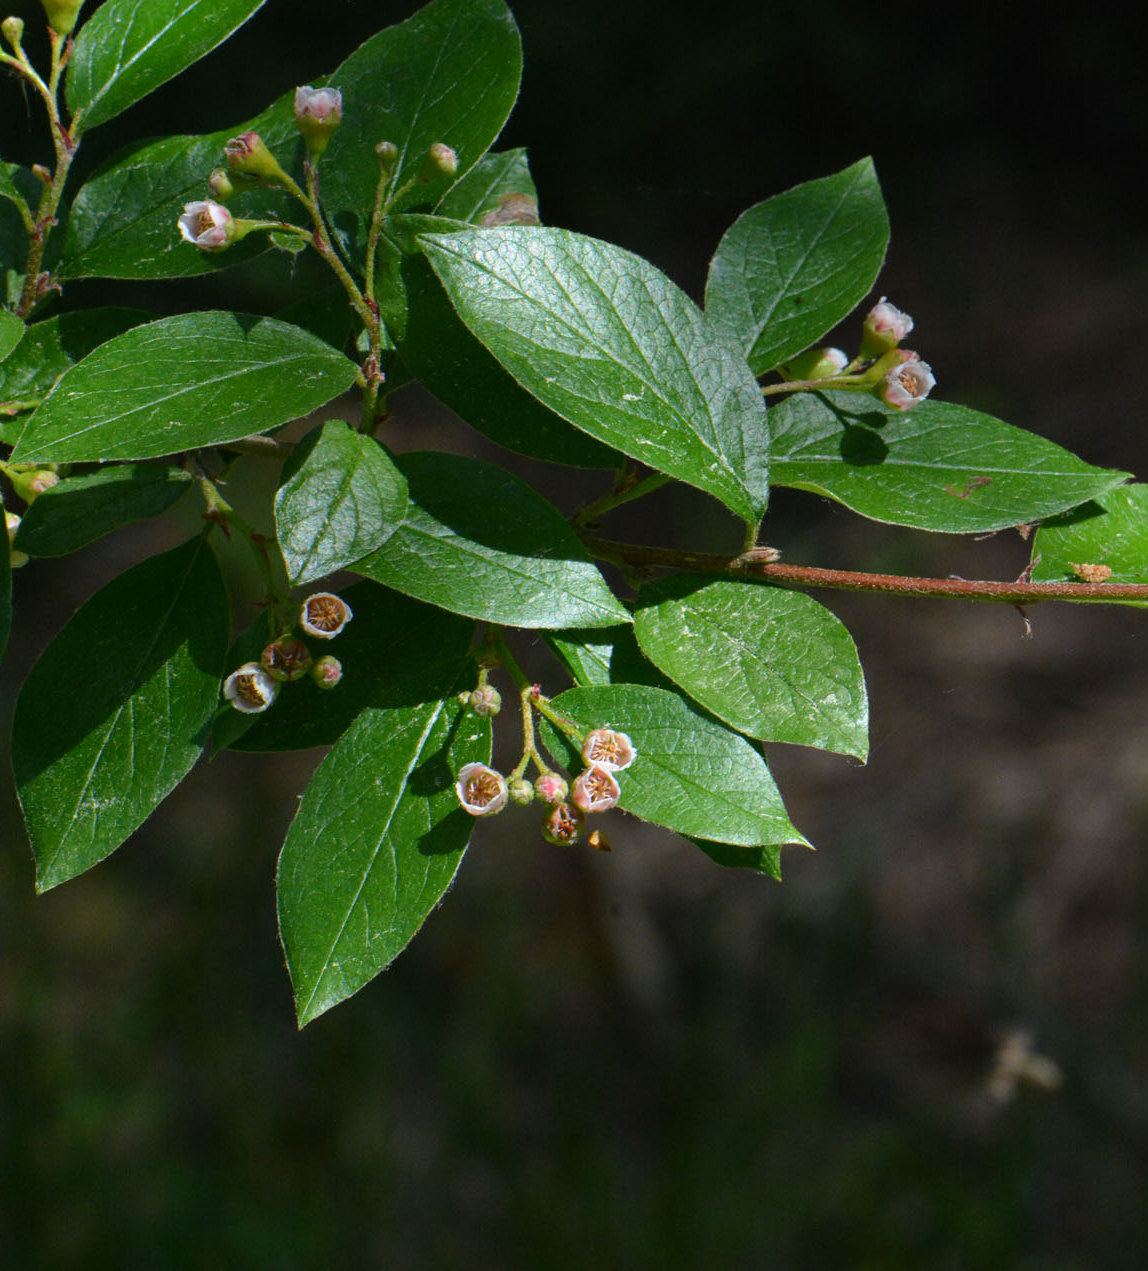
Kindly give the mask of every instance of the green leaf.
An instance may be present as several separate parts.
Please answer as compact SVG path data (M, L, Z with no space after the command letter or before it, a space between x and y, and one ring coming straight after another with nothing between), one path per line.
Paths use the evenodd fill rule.
M554 507L523 482L495 465L438 452L397 455L395 462L408 479L410 499L407 518L381 550L354 565L355 571L411 596L466 616L522 627L606 626L629 621L629 613L615 598L575 534Z
M764 845L753 847L744 847L712 842L692 837L691 841L716 863L724 867L748 869L777 881L781 881L781 845Z
M383 315L406 366L429 390L479 432L511 450L541 459L581 467L620 467L622 456L573 427L521 387L463 324L414 236L419 232L458 229L460 224L430 217L402 214L388 219L380 255L387 282L380 290Z
M394 710L365 710L319 767L289 829L279 861L277 884L280 932L295 995L300 1028L363 987L403 950L454 880L474 823L460 807L453 788L458 770L467 762L490 760L490 723L464 712L457 702L447 699Z
M510 227L422 237L423 248L463 321L521 385L551 409L592 436L658 470L713 494L746 521L757 521L767 504L769 442L760 390L737 350L670 280L644 260L610 244L565 231L544 228Z
M243 751L281 751L333 745L364 707L403 708L448 695L465 666L475 630L474 622L414 600L367 580L339 591L355 615L342 633L327 645L317 641L312 645L315 656L330 652L343 666L344 678L333 690L320 690L309 677L283 686L273 708L256 716L242 716L253 725L234 740L221 741L217 726L216 745L226 744ZM245 632L227 659L230 670L257 657L268 636L262 634L264 619L259 619L253 639L245 644ZM239 713L228 706L227 715L237 717Z
M37 661L19 693L13 727L12 762L37 869L37 888L42 892L83 872L113 852L185 776L201 753L218 694L229 623L229 603L218 564L203 537L131 568L83 605Z
M102 343L148 320L152 316L145 311L131 308L108 307L74 311L53 317L28 326L19 345L0 367L0 403L44 397L68 368L84 358Z
M406 481L379 442L355 431L341 420L330 420L322 425L319 439L300 468L280 488L274 501L277 534L291 585L308 582L338 570L382 547L405 517L408 502Z
M26 329L22 320L13 313L0 310L0 362L4 362L16 347L22 338Z
M770 409L774 482L828 496L871 519L933 531L966 533L996 530L1061 512L1122 483L1128 474L1092 467L1052 442L960 405L929 401L902 413L864 394L840 392L797 393Z
M644 685L574 688L554 699L554 708L574 721L582 732L607 725L628 733L638 750L633 765L618 775L621 797L618 806L641 818L686 835L748 847L806 842L792 825L762 755L744 738L696 712L677 694ZM549 749L562 748L559 736L548 724L543 730Z
M517 27L503 0L434 0L407 21L377 33L352 54L329 79L343 93L345 116L323 159L323 202L338 227L352 239L362 255L380 173L373 148L382 140L392 141L399 149L389 188L396 192L417 176L432 143L447 143L458 155L458 175L466 175L495 141L516 100L521 72L521 50ZM419 181L392 201L391 212L413 206L434 206L453 182L445 175L428 182Z
M871 289L882 266L889 239L888 219L871 159L865 159L835 175L802 184L745 211L723 237L711 263L706 290L706 312L734 332L754 374L761 375L816 342L848 314Z
M644 653L695 700L727 724L755 738L811 746L865 758L868 750L868 706L861 666L849 631L823 606L805 594L741 581L711 580L683 575L641 587L633 631Z
M0 160L0 199L9 200L16 208L23 207L31 212L38 204L42 185L31 171L17 164Z
M82 126L86 131L110 120L210 52L261 8L264 0L106 0L79 30L67 69L66 92L69 111L74 115L82 113Z
M537 191L529 166L525 149L520 148L507 151L487 154L445 194L435 210L437 216L475 224L480 223L483 217L499 210L503 198L509 195L525 195L537 204Z
M117 465L80 475L72 475L39 495L26 511L18 531L15 546L31 556L48 557L65 555L81 548L114 530L142 519L161 515L191 487L192 475L182 469L153 465Z
M1141 483L1122 486L1099 495L1092 501L1063 515L1045 521L1039 528L1033 542L1033 582L1083 581L1075 565L1105 565L1113 571L1106 582L1148 585L1148 484ZM1135 607L1148 607L1143 601L1121 601Z
M350 386L358 373L355 364L314 335L272 319L218 311L177 315L138 327L105 343L65 373L28 422L12 458L20 462L121 460L150 458L221 443L272 430L323 405Z
M292 89L256 118L207 135L178 135L132 146L111 157L76 194L65 229L59 272L63 278L107 277L133 279L174 278L208 273L235 266L267 250L268 242L257 232L223 252L206 252L182 240L176 223L186 203L206 198L208 174L224 160L223 148L227 140L247 130L257 131L288 171L293 171L292 157L302 148L294 118ZM229 205L236 216L253 219L294 218L299 206L284 192L255 187L238 194Z
M647 659L637 643L632 624L602 629L569 629L542 633L547 645L569 672L577 685L586 687L613 684L642 684L677 692L677 686Z

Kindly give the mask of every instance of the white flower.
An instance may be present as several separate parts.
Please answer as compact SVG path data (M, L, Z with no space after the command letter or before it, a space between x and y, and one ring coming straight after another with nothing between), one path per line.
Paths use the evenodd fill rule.
M234 708L244 713L256 713L264 711L274 702L279 690L279 684L258 664L250 662L243 665L226 678L223 687L223 695Z
M463 809L473 816L478 817L490 816L500 811L506 805L509 795L506 779L496 770L480 762L472 762L463 766L459 773L455 788L457 796Z
M926 398L937 383L930 367L915 354L905 350L906 356L905 360L888 371L885 376L880 395L885 403L899 410L908 410Z
M177 219L182 239L206 251L219 251L225 249L234 237L233 217L226 207L214 201L199 201L185 204L184 213Z
M305 633L313 637L324 639L331 639L338 635L353 616L350 606L338 596L332 593L321 592L312 594L303 603L300 616L300 625Z
M337 88L327 87L316 89L309 85L296 88L294 103L296 120L301 122L304 118L325 124L331 121L333 116L336 123L342 116L343 104L341 92Z
M620 771L630 766L637 754L636 748L627 734L608 728L591 730L584 741L582 755L585 762L591 767L597 766L608 772Z
M595 765L581 773L574 781L571 793L571 801L585 813L593 813L602 812L614 807L617 803L621 792L618 782L611 772L600 765Z
M883 297L869 312L863 325L885 342L887 347L899 344L913 329L914 325L912 317L897 308Z

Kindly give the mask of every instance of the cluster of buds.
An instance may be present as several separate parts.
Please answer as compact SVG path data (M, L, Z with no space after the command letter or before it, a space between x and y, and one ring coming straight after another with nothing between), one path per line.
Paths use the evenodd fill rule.
M900 410L908 410L926 398L936 383L932 370L915 352L898 347L914 328L913 319L883 298L869 312L864 322L860 358L877 360L868 375L876 381L875 394L886 404Z
M318 687L325 690L334 688L343 676L341 662L328 654L315 659L305 641L288 633L275 639L263 649L259 662L247 662L229 675L223 684L223 696L236 709L244 713L259 713L269 708L277 698L282 683L298 680L308 674ZM299 627L312 638L331 639L340 633L353 616L350 606L336 594L321 592L308 596L300 608Z
M586 766L571 785L559 772L544 769L533 783L516 774L509 780L489 765L477 762L465 765L459 773L455 789L462 808L476 818L497 814L510 802L526 806L536 799L548 806L542 821L542 836L549 842L570 847L581 839L586 814L605 812L617 805L621 792L616 774L630 766L638 752L627 734L609 728L591 730L583 742L582 756Z

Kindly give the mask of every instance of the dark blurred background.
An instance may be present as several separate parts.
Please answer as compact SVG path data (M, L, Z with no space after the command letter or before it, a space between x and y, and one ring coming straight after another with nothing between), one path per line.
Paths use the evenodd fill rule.
M1142 610L1033 608L1033 638L1010 607L823 595L856 635L871 692L873 750L869 766L791 747L769 748L792 817L820 850L787 852L783 885L716 868L687 844L619 817L611 856L550 850L510 816L480 829L449 900L388 974L299 1035L276 937L272 880L277 846L318 755L223 758L200 767L127 846L93 872L39 899L10 787L0 817L0 1265L30 1268L635 1268L1142 1269L1148 1247L1148 879L1148 638ZM972 6L875 7L825 0L771 5L519 0L526 66L521 99L502 143L529 146L546 221L611 239L650 258L699 299L708 259L725 227L750 203L873 153L889 204L894 236L880 290L917 319L912 343L936 369L939 393L1043 433L1099 464L1148 473L1144 207L1145 83L1136 44L1094 8L999 6L990 23ZM136 136L224 128L335 65L362 39L418 7L361 0L272 0L231 43L84 143L87 166ZM796 562L988 577L1014 577L1027 552L1015 533L975 542L878 527L808 496L779 492L763 534ZM85 597L143 553L177 542L186 526L120 534L62 565L39 561L16 576L17 625L0 700L5 732L15 688L38 651ZM290 295L289 266L269 258L204 283L72 287L68 303L129 302L167 312L220 303L271 311ZM700 494L672 503L656 495L627 528L668 523L679 544L732 548L737 536ZM397 398L399 445L477 447L475 436L424 397ZM25 162L47 157L41 121L8 78L0 82L0 152ZM554 490L569 507L587 486Z

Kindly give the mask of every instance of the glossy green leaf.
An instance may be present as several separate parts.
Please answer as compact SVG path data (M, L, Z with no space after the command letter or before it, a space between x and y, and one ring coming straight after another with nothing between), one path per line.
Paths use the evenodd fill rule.
M85 871L115 850L185 776L201 753L217 699L229 627L229 603L218 564L203 537L131 568L84 604L42 654L19 692L13 725L12 762L37 869L37 886L42 892Z
M743 737L698 713L677 694L648 686L623 685L571 689L554 700L554 707L576 722L582 732L609 725L629 734L638 751L633 764L617 777L622 791L618 806L640 818L690 836L748 847L806 842L788 819L779 793L760 752ZM544 731L551 749L563 750L557 734L549 726Z
M889 239L889 222L871 159L865 159L835 175L803 184L747 209L724 235L711 263L706 290L706 312L733 331L755 374L760 375L816 342L849 313L871 289L882 266Z
M569 672L577 685L585 687L613 684L641 684L677 692L677 686L650 661L638 646L632 624L602 629L569 629L541 633L547 645Z
M447 699L394 710L367 709L356 721L316 771L289 830L279 861L277 886L280 932L294 991L300 1028L364 986L403 950L452 883L473 828L473 819L461 810L453 788L458 770L467 762L490 760L490 723L462 710L457 701Z
M22 339L26 329L22 320L14 314L0 309L0 363L6 360Z
M416 241L416 233L457 230L462 224L432 217L402 214L389 220L380 253L381 275L387 279L380 291L383 314L406 366L431 392L479 432L511 450L540 459L582 467L620 467L624 457L575 428L524 389L463 324Z
M261 8L265 0L106 0L80 28L67 68L66 91L69 112L82 115L81 124L86 131L108 121L209 53Z
M861 666L850 634L829 610L805 594L741 581L707 579L682 575L641 587L633 632L646 655L696 701L729 725L757 739L806 745L865 758L868 750L868 706Z
M321 435L300 468L279 489L274 503L277 534L291 585L309 582L346 566L383 546L407 514L407 482L378 441L355 431L341 420L330 420L322 425Z
M358 371L354 363L313 334L271 319L218 311L182 314L137 327L105 343L64 374L28 422L12 458L20 462L121 460L150 458L221 443L272 430L325 404L352 384Z
M17 207L22 207L32 212L37 206L43 187L31 171L17 164L0 160L0 199L6 200Z
M396 463L408 479L410 500L406 520L381 550L356 564L355 571L413 597L466 616L522 627L606 626L629 621L629 612L616 600L579 540L555 508L522 481L500 468L461 456L428 452L396 456Z
M551 409L592 436L658 470L711 493L748 522L759 518L767 503L769 445L765 413L758 386L736 349L670 280L643 259L612 245L559 229L510 227L421 237L425 251L463 321L521 385Z
M1106 582L1148 585L1148 484L1140 483L1122 486L1104 493L1080 507L1042 523L1033 540L1033 581L1083 581L1075 566L1092 565L1107 566L1112 572ZM1123 601L1135 607L1148 607L1143 601Z
M774 482L828 496L872 519L926 530L965 533L1001 529L1064 511L1123 482L1127 474L1093 467L1050 441L963 406L929 401L902 413L864 394L837 392L797 393L770 409Z
M438 216L479 225L484 216L498 212L503 198L510 195L525 195L537 204L537 191L529 166L525 149L520 148L507 151L487 154L462 178L448 190L435 210Z
M338 658L344 670L343 680L332 690L320 690L309 677L283 686L273 708L257 716L241 716L253 724L241 736L221 741L217 726L215 743L246 751L282 751L334 744L364 707L402 708L448 695L466 664L475 629L475 622L416 601L368 580L339 590L355 616L336 640L311 642L314 656L329 654ZM245 643L245 632L229 656L228 667L233 669L248 660L256 660L266 638L259 621L253 642ZM241 714L227 707L231 717Z
M383 139L393 142L399 150L389 189L399 191L418 175L432 144L442 142L455 149L460 177L468 173L496 139L516 100L521 72L521 50L517 28L504 0L434 0L405 22L382 31L364 43L332 74L330 82L344 94L344 118L322 161L324 203L338 227L363 251L379 174L373 147ZM454 181L444 174L426 182L420 181L393 199L391 211L413 206L433 207Z
M246 130L257 131L288 171L296 171L291 159L302 148L294 118L292 89L256 118L206 135L179 135L134 145L112 156L77 193L65 228L59 272L63 278L106 277L133 279L170 278L204 274L235 266L268 249L266 238L257 232L223 252L206 252L182 240L177 223L186 203L207 198L206 180L212 169L223 162L225 141ZM254 219L292 218L299 206L283 192L254 187L236 195L229 205L236 216Z
M691 837L691 841L717 864L727 868L738 868L747 869L777 881L781 879L781 845L776 844L747 847L719 843Z
M14 546L32 556L47 557L64 555L77 550L116 529L143 519L161 515L192 486L191 474L182 469L156 465L134 465L110 466L90 473L73 475L39 495L25 511Z

